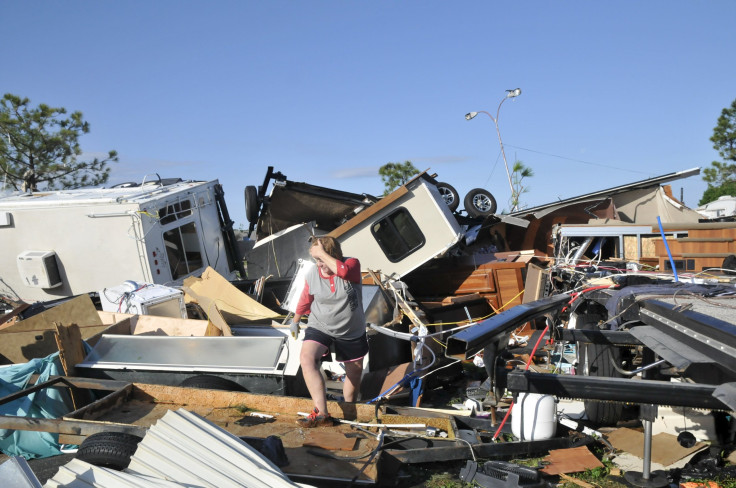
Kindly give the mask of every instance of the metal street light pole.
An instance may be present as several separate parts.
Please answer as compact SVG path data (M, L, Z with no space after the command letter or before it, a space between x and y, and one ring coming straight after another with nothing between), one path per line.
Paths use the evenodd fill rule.
M520 87L512 90L507 90L506 96L501 100L498 106L495 119L489 112L485 111L470 112L465 115L466 120L470 120L480 113L483 113L489 116L494 123L497 133L500 146L508 180L510 186L512 197L514 196L514 189L509 168L507 161L498 123L501 106L508 99L518 97L521 93ZM515 210L515 207L510 210Z

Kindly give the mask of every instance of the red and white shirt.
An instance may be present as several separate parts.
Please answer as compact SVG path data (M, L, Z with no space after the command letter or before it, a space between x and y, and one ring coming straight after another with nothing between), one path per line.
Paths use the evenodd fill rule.
M329 276L324 276L316 265L305 276L306 283L299 300L295 311L297 315L304 315L309 314L307 325L334 337L349 339L359 338L365 332L366 326L362 301L362 286L359 260L353 258L346 258L344 262L337 260L337 273Z

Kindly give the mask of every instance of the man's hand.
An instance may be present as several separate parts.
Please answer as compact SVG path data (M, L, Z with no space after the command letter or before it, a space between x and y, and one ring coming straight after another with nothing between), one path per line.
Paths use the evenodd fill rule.
M290 327L290 331L293 338L296 340L298 336L300 331L300 323L298 322L292 322Z

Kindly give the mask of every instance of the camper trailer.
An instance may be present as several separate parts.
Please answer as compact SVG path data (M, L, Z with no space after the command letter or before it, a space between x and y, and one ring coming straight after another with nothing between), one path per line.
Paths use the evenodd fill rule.
M13 301L35 302L52 300L101 290L127 281L167 285L179 285L183 279L210 266L223 276L236 279L237 271L244 275L221 186L217 180L205 182L160 179L155 182L119 185L111 188L82 189L15 194L0 198L0 240L3 252L0 256L0 297Z
M393 192L328 234L339 240L345 255L360 256L362 265L368 269L379 270L386 275L398 279L432 259L442 255L461 240L463 233L461 227L444 200L433 178L425 173L421 173Z
M310 260L308 240L310 236L330 235L341 243L344 255L359 257L363 270L375 270L397 279L435 258L444 254L464 237L463 229L438 187L439 183L424 171L381 199L364 194L354 194L287 180L285 176L269 167L264 183L257 190L255 186L246 187L246 213L258 240L247 255L249 278L256 278L260 276L293 277L301 260ZM478 225L484 218L466 219ZM270 195L265 195L271 179L273 183Z

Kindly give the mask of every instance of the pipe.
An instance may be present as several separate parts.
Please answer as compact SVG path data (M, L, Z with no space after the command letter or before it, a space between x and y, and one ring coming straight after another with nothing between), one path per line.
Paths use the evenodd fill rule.
M675 282L679 282L679 279L675 264L669 247L667 241L663 228L661 221L660 216L657 216L657 220L664 245L668 255L671 266L674 276Z

